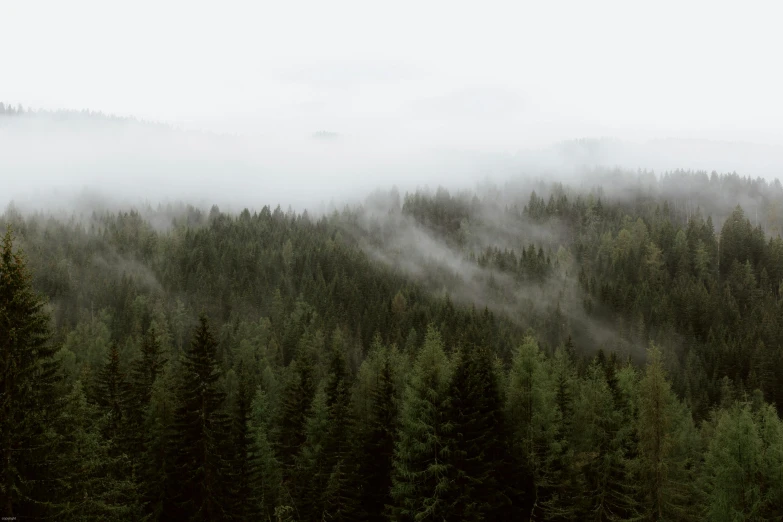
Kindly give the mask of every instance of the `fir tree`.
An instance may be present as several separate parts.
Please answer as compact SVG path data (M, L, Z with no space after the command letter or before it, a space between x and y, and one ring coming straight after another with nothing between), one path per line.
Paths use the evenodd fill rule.
M506 486L511 470L506 429L503 414L503 407L491 358L488 349L481 347L473 347L459 353L448 390L448 408L446 413L450 429L446 437L449 450L448 459L449 487L446 519L457 518L464 520L492 520L509 519L511 499L506 495Z
M270 410L268 395L263 389L259 388L252 403L252 418L251 423L253 439L252 452L252 459L256 461L258 468L258 483L257 487L258 505L261 511L261 519L272 520L279 506L283 506L293 509L291 505L293 501L290 494L283 494L281 466L271 442L270 425L274 419L274 415Z
M659 520L666 518L686 518L694 507L692 491L693 479L693 463L688 444L693 443L694 429L690 413L685 411L672 392L664 373L660 350L652 344L647 354L648 360L644 375L639 383L639 415L637 423L638 449L638 470L643 496L643 513L648 517Z
M364 447L362 453L362 463L360 468L361 504L363 515L368 521L378 521L385 520L384 509L391 501L390 491L392 484L391 478L398 413L396 391L392 373L392 367L388 353L384 353L382 364L375 383L371 391L371 412L368 431L364 436Z
M450 364L444 352L440 335L434 327L430 326L415 365L401 405L400 424L393 463L391 519L400 520L440 520L447 512L446 497L448 490L448 477L447 462L449 449L446 445L446 438L449 428L445 416L447 401L446 389L450 371Z
M115 344L112 344L109 349L106 362L97 375L93 393L96 402L106 419L104 423L104 437L110 441L117 451L127 449L127 435L124 428L127 421L126 417L130 400L130 386L120 367L119 352Z
M49 317L44 308L44 300L33 291L31 275L21 252L14 252L10 226L0 245L0 513L3 517L38 518L47 514L52 500L56 470L51 463L56 460L58 439L52 428L57 426L57 414L62 402L57 395L60 376L57 364L53 358L55 352L50 344Z
M538 487L545 469L547 454L550 445L554 440L560 420L559 411L555 404L555 395L553 383L550 374L550 365L540 350L537 341L531 336L526 336L520 346L514 350L511 368L506 387L506 415L512 442L512 452L517 470L512 481L513 495L517 500L515 507L521 510L524 515L528 516L538 500Z
M217 384L220 373L216 359L216 343L211 333L206 316L202 314L189 350L182 362L182 373L178 390L178 406L175 413L174 434L172 441L175 445L175 466L170 478L174 481L176 493L164 511L164 516L169 519L206 520L222 520L230 518L232 505L228 484L230 462L226 444L230 439L230 419L222 409L224 396Z
M66 427L62 442L64 450L60 457L58 478L67 500L57 507L56 518L62 520L124 521L131 522L145 519L142 509L141 493L136 484L128 474L121 472L128 467L127 455L118 455L112 448L112 441L104 438L102 431L113 423L111 416L101 415L97 406L88 402L80 381L77 381L65 400L62 419Z
M229 479L232 489L232 497L234 504L232 511L233 516L238 520L250 520L259 518L261 504L258 495L258 483L259 479L258 462L258 457L255 451L255 443L250 425L251 417L251 407L250 384L244 365L240 362L238 374L238 386L232 419L231 444L234 453L233 457L234 465Z

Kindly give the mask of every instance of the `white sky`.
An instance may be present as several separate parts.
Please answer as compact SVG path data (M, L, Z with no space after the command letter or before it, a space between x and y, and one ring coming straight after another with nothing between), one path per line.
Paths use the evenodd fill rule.
M86 108L209 129L263 136L305 135L324 129L345 134L387 138L403 135L430 144L498 151L545 144L555 140L599 136L639 139L658 137L696 137L783 145L783 2L593 1L442 2L428 1L221 1L137 0L130 2L106 0L0 0L0 100L40 108Z

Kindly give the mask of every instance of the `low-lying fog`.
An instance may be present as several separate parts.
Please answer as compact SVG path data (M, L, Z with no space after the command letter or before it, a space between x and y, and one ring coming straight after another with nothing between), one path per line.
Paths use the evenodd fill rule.
M445 142L417 140L405 135L366 136L318 131L297 137L277 138L189 131L131 121L72 115L59 118L51 114L0 117L0 209L13 200L21 210L63 210L76 203L74 198L89 193L108 202L131 204L182 201L198 205L218 204L225 210L258 209L265 205L315 212L365 198L372 190L396 185L403 194L421 187L469 188L488 177L500 183L518 175L589 185L588 169L598 166L653 170L660 175L666 170L683 169L730 172L773 179L783 174L783 152L777 147L746 143L731 143L703 140L676 140L625 141L610 139L570 141L512 152L462 147Z
M783 77L776 66L783 43L774 2L739 11L731 4L662 1L643 6L615 0L548 2L499 2L479 9L471 3L400 1L386 4L341 0L324 3L227 1L219 5L179 0L140 0L124 7L95 0L12 0L2 8L0 102L52 111L87 109L171 124L187 133L132 123L58 114L2 119L0 126L0 206L14 198L20 206L51 207L84 188L115 200L175 200L237 208L279 204L299 209L361 197L374 188L397 185L402 191L425 185L458 188L490 176L499 182L515 174L583 180L581 167L599 165L662 170L681 168L775 177L783 173ZM585 138L600 141L566 146L556 144Z

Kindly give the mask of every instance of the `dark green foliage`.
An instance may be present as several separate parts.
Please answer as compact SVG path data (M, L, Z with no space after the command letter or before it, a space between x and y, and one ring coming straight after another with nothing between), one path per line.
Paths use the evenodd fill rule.
M447 499L446 518L466 520L498 520L510 518L511 500L506 493L505 478L510 476L511 462L502 402L489 350L485 347L475 347L471 346L458 354L448 393L448 407L446 414L449 426L446 443L449 448L447 459L449 466L449 489Z
M63 404L62 398L58 397L60 377L58 366L53 359L54 351L50 342L49 320L44 301L32 288L32 278L22 254L14 249L10 226L4 235L0 249L0 512L3 517L38 518L51 513L51 506L57 486L56 480L58 471L52 464L58 451L57 435L51 431L58 423L57 417Z
M440 334L434 327L430 326L423 346L416 360L409 383L405 391L400 413L400 422L393 463L391 495L393 499L389 516L396 520L410 520L441 519L449 513L447 500L449 487L448 455L451 449L447 446L450 427L446 416L448 401L447 388L451 370L450 363L445 355Z
M391 476L398 417L398 408L395 385L393 378L390 358L386 354L383 358L381 367L371 393L371 417L364 436L364 443L360 453L359 482L361 489L361 509L366 520L375 521L385 520L385 506L392 503L390 492L392 484Z
M216 343L211 333L206 316L202 315L189 349L182 361L177 396L178 404L174 418L174 433L172 438L174 465L171 475L173 485L172 490L176 492L164 508L163 516L168 519L186 520L223 520L231 517L232 499L228 481L232 466L230 448L230 418L223 410L224 395L218 387L220 373L216 358Z
M251 394L248 375L243 366L240 362L238 375L239 385L234 407L232 418L230 444L230 450L233 463L229 475L225 478L231 491L233 505L231 509L232 516L238 520L253 520L259 518L261 506L259 458L251 426L252 410Z
M104 437L113 442L118 451L128 450L128 435L124 430L129 423L128 412L132 399L130 385L125 374L120 367L119 353L116 345L112 345L109 349L106 362L97 374L93 392L95 400L105 418L104 425Z
M660 175L597 170L590 191L542 182L525 188L482 186L473 193L428 192L376 194L368 204L317 217L267 207L234 215L182 206L96 213L68 221L37 215L24 217L11 206L0 220L11 223L29 255L32 279L5 239L0 287L1 415L3 513L56 519L369 520L391 519L584 520L779 518L783 503L779 413L783 398L783 185L729 175L677 172ZM188 348L188 330L200 309L214 320L214 340L203 322ZM646 357L642 348L652 341L661 350ZM430 256L429 243L449 256ZM45 308L32 288L51 299Z
M139 488L129 473L130 463L127 455L118 453L115 440L105 438L105 433L110 432L113 421L111 414L101 413L97 407L87 401L81 382L77 381L72 390L66 397L62 414L63 429L62 446L63 450L58 459L58 482L64 493L65 501L56 507L56 519L63 520L125 521L130 522L144 519Z
M305 429L306 418L316 391L315 373L313 355L308 349L301 351L290 367L288 379L282 392L282 405L278 423L279 435L277 441L279 457L288 477L292 474L295 459L305 441L306 436Z

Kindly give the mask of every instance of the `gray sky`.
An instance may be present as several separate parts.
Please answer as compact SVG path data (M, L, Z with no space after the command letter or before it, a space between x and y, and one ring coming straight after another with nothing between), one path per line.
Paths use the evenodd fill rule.
M442 2L438 1L355 2L144 0L121 2L102 0L1 0L0 11L0 101L45 109L89 109L175 124L179 127L240 135L228 142L190 134L168 135L136 128L108 133L99 126L41 124L26 130L20 124L0 131L0 207L14 198L45 206L44 191L87 188L113 196L229 202L236 205L291 204L297 208L359 196L378 186L464 185L488 175L505 175L517 167L508 153L542 148L561 140L609 136L640 144L654 138L683 138L755 143L754 147L726 148L723 144L659 146L601 151L602 160L631 168L695 168L774 177L783 172L782 2L607 1ZM322 130L340 133L338 141L318 143L309 136ZM536 165L562 165L560 158L546 157Z
M327 129L346 134L417 137L434 145L447 144L489 150L512 150L565 138L607 136L640 139L656 137L694 137L783 144L783 77L781 61L783 8L780 2L656 1L441 2L437 1L354 2L141 0L122 2L99 0L3 0L2 9L0 99L39 108L87 108L216 130L275 136L296 135Z

